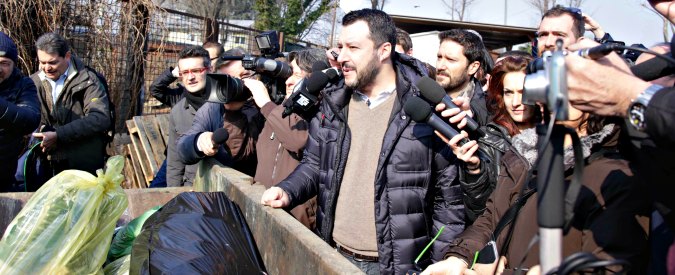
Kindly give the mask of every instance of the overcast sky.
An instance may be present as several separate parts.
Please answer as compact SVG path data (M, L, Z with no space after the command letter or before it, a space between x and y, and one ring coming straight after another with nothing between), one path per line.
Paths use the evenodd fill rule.
M656 15L647 3L648 9L640 6L647 1L633 0L585 0L581 7L582 11L589 14L602 25L603 29L611 34L615 40L624 41L628 45L635 43L641 43L647 46L663 41L663 21ZM390 14L445 19L451 19L447 9L440 0L387 0L383 10ZM465 21L496 24L504 25L504 0L475 0L474 4L469 7L468 16L465 16ZM507 25L531 27L537 27L540 18L534 9L526 4L524 0L507 0ZM361 8L370 7L370 1L362 0L346 0L359 2ZM449 3L453 0L445 0Z

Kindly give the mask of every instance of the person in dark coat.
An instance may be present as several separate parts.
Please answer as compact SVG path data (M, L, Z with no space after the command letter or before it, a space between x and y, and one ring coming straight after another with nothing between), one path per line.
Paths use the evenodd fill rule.
M349 260L368 274L403 274L419 265L423 267L435 260L442 260L441 250L464 229L464 206L460 187L456 180L457 172L454 155L436 135L429 124L413 122L402 107L408 99L420 92L413 84L428 72L420 61L404 55L393 54L396 42L396 31L392 19L380 10L362 9L344 15L342 31L338 46L340 53L334 66L341 66L345 81L326 87L322 92L323 97L317 115L310 120L309 135L302 162L286 179L263 194L261 203L274 207L292 208L317 195L317 233ZM422 255L419 263L415 261L436 234L440 234L431 249Z
M24 136L29 134L38 127L40 120L39 104L35 85L31 79L23 75L16 66L18 55L16 46L12 39L4 33L0 31L0 115L0 159L0 192L14 191L14 172L17 166L17 160L24 146Z
M166 174L168 187L191 186L196 172L196 165L186 165L179 156L177 144L179 137L189 130L193 123L193 120L197 112L205 102L203 96L206 83L206 74L211 70L210 66L209 53L200 46L190 46L185 48L179 53L178 70L183 86L178 88L187 91L180 95L180 98L172 108L169 117L169 138L167 144L167 169Z
M112 122L108 94L105 87L95 72L89 69L77 58L71 54L67 41L59 35L54 33L46 33L37 40L36 45L40 71L35 73L31 77L37 87L41 110L40 132L32 135L42 141L41 145L42 151L46 153L52 171L54 175L66 169L74 169L86 171L95 174L96 170L103 168L106 155L105 149L108 139L107 132Z
M473 117L480 126L486 125L491 119L486 106L485 93L482 89L482 85L476 77L477 72L483 67L488 57L485 56L486 51L484 45L479 36L470 31L457 29L453 29L439 33L440 46L438 52L438 58L436 64L436 80L444 89L450 98L463 98L465 103L473 113Z
M282 114L285 109L282 103L278 105L272 102L266 88L257 90L251 90L256 104L261 110L262 115L266 118L265 124L262 130L261 136L256 145L258 161L255 177L255 181L261 183L267 188L274 186L287 177L299 165L307 139L309 123L299 115L294 113L284 118ZM290 96L297 83L307 77L312 71L312 66L317 62L323 62L327 64L327 59L324 50L311 48L290 53L289 58L293 74L286 81L286 99ZM292 215L312 231L315 227L316 198L312 198L305 203L298 206L291 210Z

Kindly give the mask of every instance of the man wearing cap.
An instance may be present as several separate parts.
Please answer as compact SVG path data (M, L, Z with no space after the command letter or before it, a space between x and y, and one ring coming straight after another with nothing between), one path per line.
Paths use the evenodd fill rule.
M61 36L55 33L47 33L39 37L36 43L37 54L40 70L30 76L37 87L41 114L40 131L32 136L42 141L40 147L47 155L50 167L48 175L57 174L64 170L75 169L95 174L97 169L103 168L106 154L105 149L108 139L107 132L111 123L110 101L104 85L99 78L96 72L86 67L81 60L72 55L67 41Z
M40 119L39 106L35 84L28 77L24 76L16 66L18 54L16 45L9 36L0 31L0 168L0 192L19 191L14 189L14 174L17 164L17 160L23 148L23 136L31 133L38 126Z

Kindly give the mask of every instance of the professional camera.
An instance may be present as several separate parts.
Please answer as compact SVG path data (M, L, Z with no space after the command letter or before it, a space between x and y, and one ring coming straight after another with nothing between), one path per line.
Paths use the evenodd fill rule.
M244 84L242 80L225 74L209 73L206 77L206 85L204 90L205 92L206 101L221 103L240 102L245 101L252 96L251 92Z
M285 94L285 80L292 75L292 69L285 63L273 59L285 56L279 52L280 47L278 36L276 31L267 31L255 36L256 42L261 52L261 56L248 55L238 56L221 56L220 59L224 61L231 60L241 60L243 67L247 70L253 71L261 75L261 80L265 85L269 92L271 100L278 104L284 100ZM250 91L244 87L241 80L230 77L219 77L211 75L207 80L208 101L212 101L224 99L231 101L245 95L250 96ZM226 81L223 83L208 83L213 81ZM218 95L212 95L213 92L218 93ZM225 103L227 102L219 101Z
M523 104L534 105L537 103L545 104L549 109L556 112L556 120L568 120L568 97L565 59L561 39L556 42L557 50L550 52L545 52L541 58L537 58L528 65L527 72L525 79L522 100Z

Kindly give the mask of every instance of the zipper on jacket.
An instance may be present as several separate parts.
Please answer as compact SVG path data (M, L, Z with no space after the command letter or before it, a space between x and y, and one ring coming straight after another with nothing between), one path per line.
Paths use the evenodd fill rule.
M281 143L279 143L276 153L276 155L274 161L273 169L271 177L272 182L274 182L275 181L277 168L278 159L280 155L281 147L282 149Z

